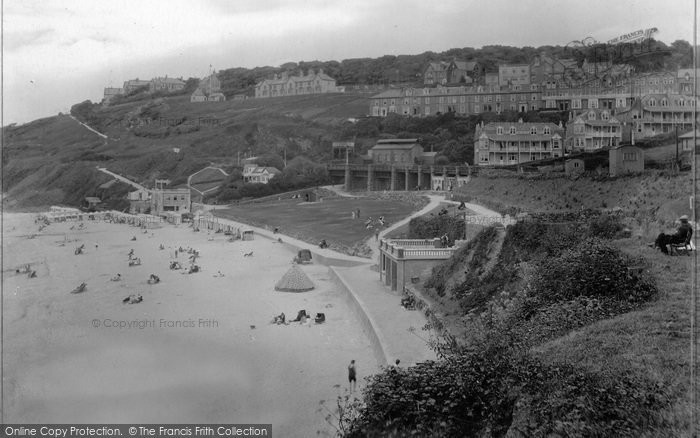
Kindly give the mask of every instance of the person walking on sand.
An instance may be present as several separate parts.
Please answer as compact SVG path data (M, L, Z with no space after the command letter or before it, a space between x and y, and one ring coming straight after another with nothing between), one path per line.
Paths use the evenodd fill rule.
M356 373L355 360L353 359L350 363L348 367L348 375L350 391L351 393L355 390L356 386Z

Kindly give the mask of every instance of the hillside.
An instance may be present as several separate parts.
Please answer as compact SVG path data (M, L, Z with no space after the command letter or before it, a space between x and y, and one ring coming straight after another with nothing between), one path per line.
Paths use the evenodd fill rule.
M689 273L693 265L692 257L668 257L636 240L628 238L623 225L629 220L623 213L580 212L536 213L535 217L507 228L504 234L492 227L484 230L446 262L435 268L426 282L413 288L432 328L447 329L442 339L432 342L441 360L390 370L373 376L363 394L363 403L351 406L348 436L380 436L379 431L391 431L393 436L618 436L623 437L687 436L689 404L687 399L689 331L688 306ZM559 187L551 196L561 196L567 187Z
M369 104L365 96L347 94L330 94L241 101L190 103L188 96L150 98L112 106L103 106L86 102L74 106L72 112L75 117L105 135L107 139L89 130L66 114L38 120L23 125L3 127L3 195L6 208L22 208L51 204L79 205L84 196L97 194L99 185L109 181L109 177L92 170L98 165L151 187L155 178L172 179L172 185L184 184L189 175L211 164L226 168L237 164L238 158L269 153L286 154L288 159L301 154L317 159L330 158L332 141L337 139L339 127L349 123L346 119L365 116ZM110 198L111 192L99 194Z
M502 174L498 176L473 176L468 184L455 190L455 199L469 200L512 215L521 212L558 212L591 209L595 210L608 209L622 210L637 235L651 240L662 229L671 225L681 214L691 214L688 197L692 190L692 174L688 172L673 173L665 171L649 171L642 175L626 176L613 178L605 177L588 177L570 178L559 176Z

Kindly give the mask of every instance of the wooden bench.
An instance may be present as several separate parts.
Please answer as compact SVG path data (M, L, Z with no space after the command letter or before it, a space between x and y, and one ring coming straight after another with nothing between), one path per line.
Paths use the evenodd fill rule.
M690 256L691 252L696 249L691 237L690 235L685 242L678 244L669 244L669 255L679 255L684 254Z

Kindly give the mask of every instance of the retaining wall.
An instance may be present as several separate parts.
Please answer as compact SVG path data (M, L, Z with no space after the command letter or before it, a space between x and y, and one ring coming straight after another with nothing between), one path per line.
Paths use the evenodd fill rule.
M364 332L368 337L372 346L375 357L380 366L384 366L388 365L388 360L385 347L386 343L381 332L375 327L378 327L369 314L365 312L365 305L358 296L354 294L352 290L338 274L332 266L329 266L329 272L332 279L339 287L345 298L346 302L359 320Z

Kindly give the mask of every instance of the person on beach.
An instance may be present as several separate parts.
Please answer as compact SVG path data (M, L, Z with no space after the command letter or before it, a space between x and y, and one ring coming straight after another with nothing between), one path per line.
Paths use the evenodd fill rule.
M356 386L356 373L355 360L353 359L350 363L348 367L348 376L350 391L351 393L355 390Z

